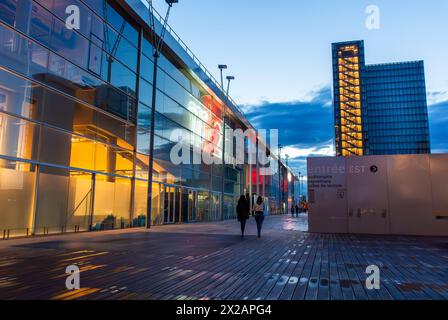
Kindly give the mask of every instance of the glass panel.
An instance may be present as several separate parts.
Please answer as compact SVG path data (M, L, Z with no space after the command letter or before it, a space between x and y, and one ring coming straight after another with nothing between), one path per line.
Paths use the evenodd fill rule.
M147 180L148 180L149 160L149 156L143 155L139 153L137 153L135 163L136 161L135 170L135 174L136 178Z
M51 43L50 48L54 51L68 60L81 67L85 69L88 67L89 50L90 48L89 41L74 30L67 29L65 23L64 23L56 19L55 20L51 37Z
M45 88L35 83L27 81L8 72L0 70L0 109L16 115L34 120L41 121L63 129L77 133L128 149L132 151L135 143L135 127L128 125L121 121L96 111L91 108L54 91Z
M0 64L6 66L11 69L34 78L41 78L47 72L48 52L47 50L24 38L13 31L1 25L0 26Z
M148 82L143 79L140 80L139 97L140 101L148 106L152 106L152 94L153 86Z
M163 224L163 206L162 206L164 202L164 190L162 185L155 183L152 188L152 211L151 216L153 225L159 225Z
M1 205L0 216L0 230L3 234L3 230L10 230L10 236L25 236L31 234L33 214L35 175L35 167L29 164L18 162L13 162L0 159L0 201ZM1 134L0 139L4 136Z
M96 143L92 140L77 136L73 136L71 142L70 166L76 168L80 168L94 171L93 170L95 169L94 162L95 149Z
M72 226L78 226L78 231L85 231L89 230L91 205L92 187L92 175L89 173L75 171L71 171L70 173L68 206L67 215L67 231L74 231Z
M151 118L151 109L142 104L141 103L138 112L138 116L137 139L137 151L145 154L149 155L150 138Z
M145 227L146 225L147 208L147 204L148 184L143 181L136 180L135 183L134 209L133 220L133 227Z
M198 199L197 192L195 191L189 191L189 197L188 202L189 206L188 207L188 222L196 222L197 220L197 211Z
M134 161L134 157L133 153L126 150L121 149L100 143L95 143L95 171L106 173L132 177L133 175Z
M39 129L37 125L28 121L7 115L0 112L0 154L16 158L20 158L30 160L37 160L38 145L39 137Z
M41 166L39 173L39 184L36 217L35 234L42 234L81 231L85 231L89 229L92 192L92 179L91 174L63 169L52 168Z
M39 120L42 106L42 92L37 86L33 89L30 82L16 76L4 70L0 70L0 111L5 111L12 114L31 119Z
M199 192L198 195L198 201L197 220L200 221L205 221L209 215L210 209L210 196L209 192Z
M153 82L154 66L153 62L147 57L146 56L142 54L141 57L140 75L149 82L151 83Z
M131 180L116 178L105 176L97 175L95 185L94 215L93 216L93 229L96 230L113 229L126 228L130 226L131 190Z
M175 201L174 220L173 222L178 223L182 221L181 216L181 212L182 196L182 192L180 188L175 188L174 197L175 197L174 201Z
M66 169L58 169L41 166L39 172L39 185L38 192L35 230L35 234L45 234L48 227L48 233L61 233L67 222L66 217L67 217L69 188L69 171Z
M46 163L55 164L63 166L70 166L72 140L72 135L68 133L63 132L49 127L41 126L41 136L39 148L39 161Z

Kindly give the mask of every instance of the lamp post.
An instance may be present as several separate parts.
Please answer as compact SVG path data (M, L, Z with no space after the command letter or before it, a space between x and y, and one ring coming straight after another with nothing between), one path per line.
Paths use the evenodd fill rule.
M235 77L231 76L227 76L226 78L228 81L227 89L226 94L228 98L229 95L230 85L231 81L235 80Z
M222 197L221 201L222 211L222 220L224 220L224 210L225 198L224 200L225 194L225 187L226 161L225 157L226 153L226 126L227 112L225 103L224 102L223 109L223 134L222 157ZM226 79L228 80L228 84L226 94L227 98L229 95L230 82L236 78L232 76L227 76ZM219 67L221 72L221 76L222 90L223 88L223 69L227 69L227 65L220 65Z
M221 82L221 89L224 90L224 85L223 74L223 70L227 69L228 67L227 65L223 64L219 65L218 66L219 70L220 68Z
M283 212L282 203L282 190L281 186L282 182L281 178L282 174L281 161L281 154L283 147L284 146L280 145L278 146L279 152L278 158L279 176L279 204L280 214L284 213Z
M155 21L153 1L149 0L149 10L152 35L153 53L154 64L152 96L150 136L149 157L148 180L147 209L147 217L146 225L149 230L151 228L152 212L152 194L153 174L154 164L155 124L156 97L157 91L157 82L158 60L163 46L163 42L167 27L168 21L172 6L178 2L178 0L165 0L168 6L165 18L160 35L157 37L155 26Z

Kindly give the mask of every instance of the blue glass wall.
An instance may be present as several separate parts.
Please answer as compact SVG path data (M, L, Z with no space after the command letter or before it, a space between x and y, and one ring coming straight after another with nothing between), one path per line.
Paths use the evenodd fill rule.
M414 154L423 154L430 153L429 130L424 65L423 61L366 66L364 78L365 93L368 102L364 111L364 123L365 155Z

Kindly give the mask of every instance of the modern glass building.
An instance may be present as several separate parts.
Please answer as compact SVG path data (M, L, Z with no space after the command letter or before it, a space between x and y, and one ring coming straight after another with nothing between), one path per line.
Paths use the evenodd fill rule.
M335 127L335 140L337 155L342 156L413 154L430 154L429 126L425 78L423 61L369 65L365 64L364 41L351 41L332 44L333 64Z
M254 129L232 100L226 96L216 81L170 28L166 36L163 53L159 60L156 109L153 184L148 188L149 149L152 104L153 50L147 3L137 0L116 1L96 0L0 0L0 230L4 238L55 233L88 231L146 226L147 222L153 225L229 219L234 218L236 202L239 196L251 192L263 195L270 204L270 213L279 213L293 193L287 181L289 169L271 153L271 159L281 170L266 179L259 175L257 166L231 164L227 165L174 165L170 160L170 152L175 144L171 133L179 128L188 134L192 153L213 141L216 145L215 153L222 156L222 144L233 137L223 138L224 109L226 116L226 129ZM66 28L67 10L69 5L76 5L80 10L80 30ZM155 33L160 33L161 25L158 19ZM147 208L148 195L152 200L152 208ZM251 141L246 139L246 152Z

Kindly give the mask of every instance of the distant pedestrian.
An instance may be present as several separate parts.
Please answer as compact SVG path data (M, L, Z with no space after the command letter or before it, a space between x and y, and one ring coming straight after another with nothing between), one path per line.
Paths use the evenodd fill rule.
M258 238L261 238L261 233L264 220L265 216L264 215L264 204L263 199L260 195L254 205L253 211L255 212L255 219L257 224Z
M308 206L308 202L304 200L302 203L303 211L304 213L308 213L309 208Z
M238 221L240 222L241 226L241 234L243 238L245 234L246 223L249 218L249 211L250 206L247 201L246 196L242 195L239 200L237 206L237 213Z
M299 217L300 209L299 205L296 204L295 208L296 212L296 217Z
M291 213L292 217L294 217L295 211L295 205L293 204L291 208Z

